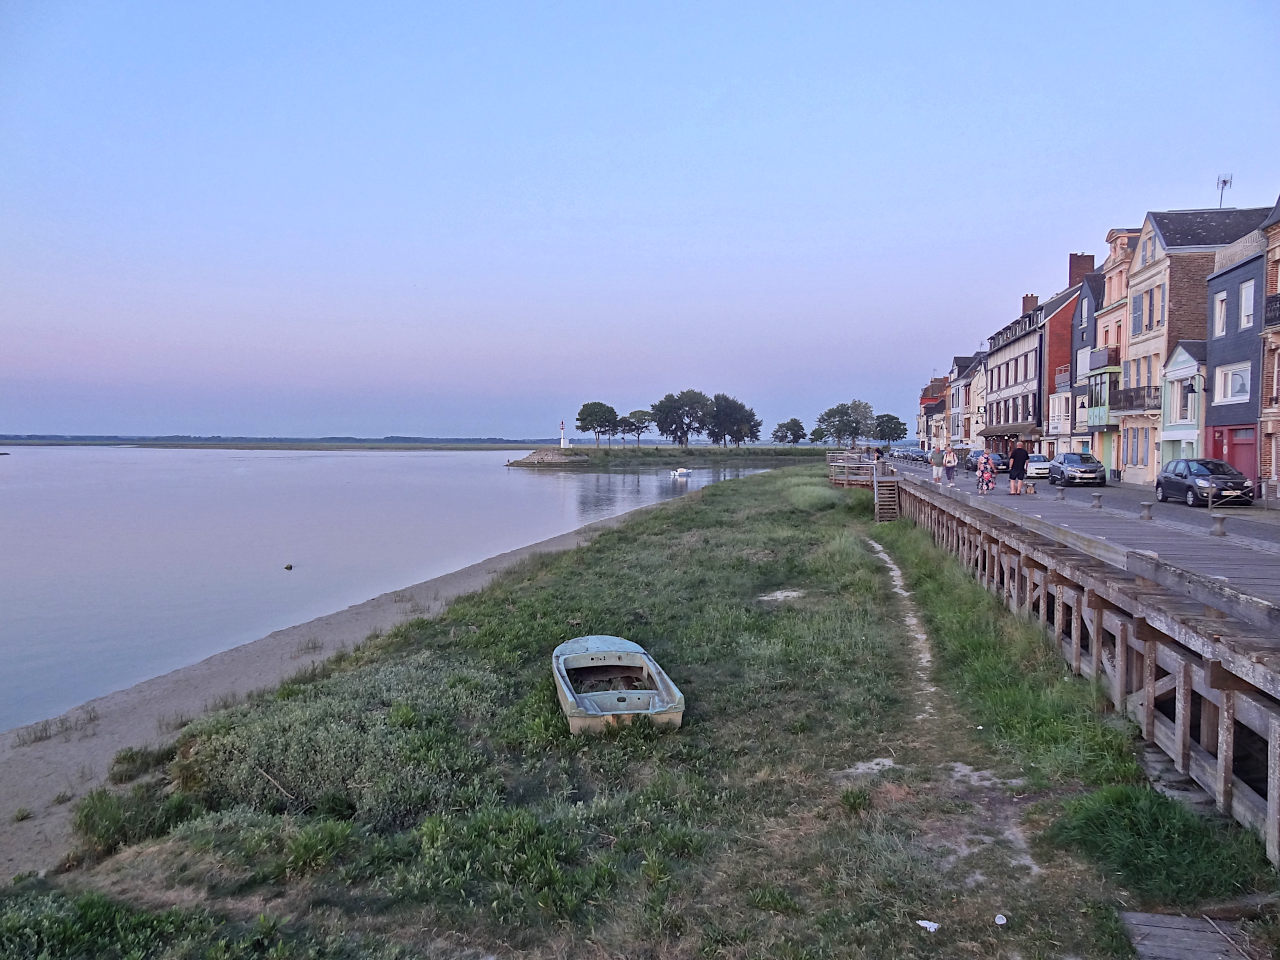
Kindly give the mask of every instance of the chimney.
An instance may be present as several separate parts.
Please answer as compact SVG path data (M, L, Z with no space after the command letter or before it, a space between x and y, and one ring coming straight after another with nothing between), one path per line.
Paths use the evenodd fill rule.
M1025 314L1035 310L1039 303L1037 295L1031 294L1025 294L1022 299L1022 313Z
M1070 253L1069 258L1069 274L1068 289L1082 283L1085 275L1094 271L1094 255L1081 253Z

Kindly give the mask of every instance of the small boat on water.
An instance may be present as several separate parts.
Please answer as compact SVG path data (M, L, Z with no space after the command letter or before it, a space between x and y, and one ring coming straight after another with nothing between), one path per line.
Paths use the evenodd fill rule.
M676 478L688 478L692 472L690 468L684 467L673 469L670 472L671 477Z
M557 646L552 655L552 667L558 700L569 724L571 734L601 730L614 725L630 723L635 717L646 716L654 723L680 727L685 705L684 696L654 659L638 644L616 636L592 635L569 640Z

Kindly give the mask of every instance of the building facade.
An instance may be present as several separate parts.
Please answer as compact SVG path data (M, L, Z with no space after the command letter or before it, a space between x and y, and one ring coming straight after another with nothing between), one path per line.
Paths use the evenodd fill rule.
M1071 375L1072 385L1070 398L1071 426L1070 449L1075 452L1088 452L1092 451L1093 433L1089 421L1089 392L1090 358L1096 338L1096 312L1103 305L1104 273L1095 270L1084 277L1072 321Z
M1119 391L1121 369L1120 360L1122 334L1128 315L1128 283L1130 266L1140 232L1139 228L1117 228L1109 231L1106 239L1109 246L1108 256L1102 265L1103 281L1103 303L1095 312L1094 343L1089 359L1087 420L1092 434L1092 452L1108 469L1112 477L1119 479L1121 446L1117 441L1119 418L1111 410L1111 399Z
M1122 479L1129 483L1152 484L1161 466L1160 436L1162 412L1160 373L1169 354L1169 345L1182 340L1206 339L1205 282L1214 269L1216 251L1259 227L1271 208L1225 209L1150 212L1141 229L1128 280L1128 323L1124 325L1121 347L1121 385L1110 407L1119 418ZM1206 428L1211 418L1206 405Z
M1259 457L1261 478L1271 496L1280 496L1280 199L1260 228L1266 240L1264 260L1265 290L1262 337L1260 442Z
M1162 387L1161 462L1165 463L1178 459L1204 456L1202 441L1203 431L1202 411L1204 394L1206 345L1204 340L1183 340L1176 343L1164 367Z
M1204 448L1208 455L1230 463L1257 483L1259 476L1259 434L1263 320L1265 300L1265 268L1266 237L1259 229L1216 251L1214 273L1207 278L1207 308L1209 328L1206 344Z

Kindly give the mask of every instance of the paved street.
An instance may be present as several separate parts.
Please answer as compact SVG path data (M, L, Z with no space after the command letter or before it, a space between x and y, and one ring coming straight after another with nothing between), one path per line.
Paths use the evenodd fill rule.
M1064 490L1067 501L1087 507L1092 503L1091 493L1103 493L1103 511L1112 511L1129 516L1139 516L1142 501L1153 502L1152 522L1207 534L1212 524L1211 512L1204 508L1190 508L1181 503L1155 503L1154 488L1110 484L1105 487L1069 487ZM1249 507L1228 506L1212 512L1227 514L1226 530L1230 534L1270 544L1280 551L1280 509L1265 509L1260 503ZM1028 509L1039 500L1055 498L1058 488L1037 480L1037 492L1034 496L1008 497L1008 474L1000 473L991 495L1000 505L1016 509ZM889 463L901 472L915 476L931 477L930 467L891 458ZM956 490L972 491L976 486L975 474L957 469Z

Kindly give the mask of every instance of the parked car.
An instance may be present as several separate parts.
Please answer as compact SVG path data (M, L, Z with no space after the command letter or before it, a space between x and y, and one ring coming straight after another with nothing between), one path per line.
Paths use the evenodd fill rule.
M1106 486L1106 470L1102 463L1090 453L1059 453L1049 464L1048 480L1050 484L1059 483L1065 486L1071 484L1084 483Z
M1252 481L1230 464L1218 459L1199 458L1172 461L1164 465L1156 481L1155 498L1161 502L1171 499L1181 499L1189 506L1207 505L1211 499L1214 504L1238 503L1249 506L1253 502L1254 486Z
M1048 457L1042 454L1029 454L1028 461L1026 467L1026 479L1031 480L1045 479L1049 477L1050 473L1049 466L1050 462Z

